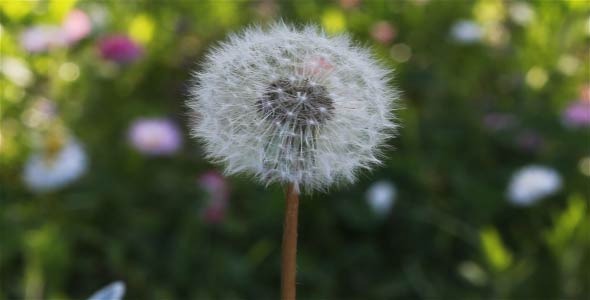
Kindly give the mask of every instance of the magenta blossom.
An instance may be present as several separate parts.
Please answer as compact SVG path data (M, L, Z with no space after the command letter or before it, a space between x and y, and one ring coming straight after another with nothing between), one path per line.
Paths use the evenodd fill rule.
M91 20L87 14L83 11L78 9L74 9L67 15L62 24L63 30L69 43L74 43L84 38L91 32L92 28Z
M208 171L199 176L198 183L201 188L207 192L208 196L207 203L202 212L202 217L205 222L212 224L220 223L225 217L230 193L229 185L224 177L216 171Z
M174 122L164 118L141 118L134 121L129 128L129 139L132 146L139 151L145 154L157 156L162 155L169 155L174 153L182 146L182 139L180 130Z
M576 101L571 104L563 111L562 116L562 120L565 126L572 128L585 128L590 127L590 101Z
M104 59L113 61L119 63L128 63L132 62L136 60L142 55L143 51L140 45L135 42L127 36L123 35L114 35L103 38L99 43L99 50L101 55Z

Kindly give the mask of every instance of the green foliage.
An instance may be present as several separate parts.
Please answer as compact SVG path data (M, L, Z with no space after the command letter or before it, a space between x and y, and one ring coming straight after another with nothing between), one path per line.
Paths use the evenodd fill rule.
M207 49L233 31L253 23L263 23L280 18L290 23L320 23L330 34L348 30L357 41L372 46L377 56L397 71L395 83L403 91L402 110L397 112L402 128L382 167L363 175L356 185L303 197L300 210L298 284L300 299L583 299L590 294L590 224L589 193L590 159L588 129L563 126L562 111L579 97L581 86L589 83L590 8L585 1L527 1L535 16L527 24L514 21L513 1L488 0L468 1L394 1L366 0L348 8L340 3L355 1L180 1L0 1L0 45L2 64L14 58L32 73L28 84L26 71L16 80L3 70L0 74L0 299L83 299L111 281L121 280L127 284L127 299L270 299L278 297L283 200L282 187L263 188L244 178L229 178L231 193L227 215L219 224L208 223L201 215L211 196L196 183L197 176L216 167L205 161L198 142L190 139L184 101L190 72L194 71ZM84 145L90 162L85 176L60 190L44 193L33 193L23 182L23 167L41 140L59 130L68 131ZM42 53L28 53L21 45L21 34L29 27L45 24L59 25L72 8L79 8L93 17L93 33L70 47L53 47ZM139 153L127 140L128 127L137 117L163 117L180 123L184 140L183 149L170 157L152 157ZM525 208L510 204L506 189L515 170L530 163L553 167L563 177L563 187L559 192ZM128 35L145 50L137 61L122 65L100 58L98 41L113 33ZM365 190L378 179L393 180L399 192L392 212L384 217L373 214L365 200ZM458 20L471 20L481 28L483 37L475 43L460 43L449 33ZM58 117L47 126L37 123L35 105L42 97L57 104ZM388 21L396 33L392 41L377 42L370 32L378 21ZM485 120L490 113L510 114L516 121L498 129L490 129ZM540 137L541 143L526 144L530 135Z

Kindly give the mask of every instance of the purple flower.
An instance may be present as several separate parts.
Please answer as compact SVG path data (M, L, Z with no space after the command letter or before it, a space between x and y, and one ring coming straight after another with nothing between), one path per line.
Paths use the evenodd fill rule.
M168 119L160 118L140 118L133 122L129 130L129 139L133 147L139 151L145 154L157 156L162 155L169 155L174 153L180 148L182 141L180 130L177 125Z
M533 131L529 130L524 130L516 136L516 140L515 141L517 146L521 149L525 151L534 152L536 151L544 145L544 141L543 137L539 134Z
M483 120L483 124L488 130L493 131L499 131L503 130L508 129L515 126L517 120L515 116L510 114L502 113L489 113L484 116Z
M87 14L83 11L78 9L74 9L67 15L62 24L62 27L66 35L66 37L69 43L74 43L84 38L90 33L92 29L92 25L90 19Z
M225 178L221 174L216 171L208 171L199 176L198 183L201 188L207 192L208 196L207 204L203 210L201 216L206 223L213 224L220 223L225 218L229 197L229 186Z
M590 101L576 101L571 104L563 111L562 116L562 120L565 126L572 128L583 128L590 127Z
M67 36L64 30L58 26L48 25L39 25L37 26L30 27L21 33L20 38L20 45L26 50L31 53L39 53L44 52L53 47L62 47L67 46L68 42Z
M99 50L102 58L113 61L119 63L127 63L132 62L138 59L143 53L143 49L136 43L128 37L124 35L114 35L103 38L99 43Z

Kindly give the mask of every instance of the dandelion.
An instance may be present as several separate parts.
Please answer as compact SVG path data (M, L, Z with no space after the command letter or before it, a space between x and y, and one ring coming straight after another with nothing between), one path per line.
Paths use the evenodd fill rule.
M353 182L359 169L367 169L379 162L380 145L391 136L395 126L391 113L397 92L388 86L390 72L380 67L367 51L357 47L345 36L328 37L314 27L307 27L300 31L279 23L266 31L255 27L233 37L209 53L202 71L195 74L197 84L191 88L192 97L187 104L197 117L191 132L203 141L209 158L225 165L226 174L250 173L263 183L291 183L311 190L322 189L339 182Z
M93 294L88 300L122 300L125 293L125 285L122 281L118 281L110 284L101 289Z
M124 35L114 35L103 38L99 43L99 51L103 59L114 61L114 62L123 64L132 62L138 59L142 54L143 50L140 45L136 43L128 37Z
M161 156L173 154L181 147L182 141L180 130L174 122L164 118L141 118L134 121L130 126L128 135L131 145L137 150L142 153L154 156Z
M529 165L518 170L513 176L508 189L508 199L514 204L524 206L533 204L539 200L555 193L562 187L562 179L558 172L548 167L537 165Z
M23 178L26 185L32 190L36 192L46 192L55 190L64 187L77 179L84 174L87 168L87 158L86 153L83 148L75 139L54 136L50 136L46 141L44 149L31 155L27 161L24 170Z
M389 181L384 180L373 183L366 192L366 198L369 205L371 209L376 215L381 216L385 216L390 212L395 200L397 193L395 186Z
M391 137L396 126L391 115L398 92L388 85L391 75L390 71L380 66L367 50L356 45L346 36L328 36L317 28L310 26L299 29L280 23L267 29L251 28L233 36L209 52L200 72L195 73L195 85L190 89L191 97L187 104L195 116L192 134L202 140L209 158L224 165L226 174L248 173L267 185L275 182L287 185L287 203L283 242L283 270L282 293L283 299L293 299L295 295L295 265L298 194L300 190L323 190L334 184L353 182L359 170L368 169L379 162L380 151L386 139Z

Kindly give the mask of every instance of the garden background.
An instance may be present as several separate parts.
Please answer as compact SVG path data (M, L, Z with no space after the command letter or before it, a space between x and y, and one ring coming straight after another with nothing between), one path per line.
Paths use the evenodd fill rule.
M590 4L585 1L430 1L426 0L386 1L369 0L297 1L187 1L4 1L0 1L0 118L0 299L84 299L113 280L126 283L126 299L270 299L278 297L284 190L280 186L262 187L243 177L222 177L219 167L205 162L200 144L188 136L188 114L184 105L191 72L197 70L206 50L228 34L251 24L264 24L280 19L293 24L320 24L330 35L346 31L397 72L395 82L402 93L402 109L397 111L402 127L383 165L363 175L355 185L303 197L300 210L298 285L300 299L585 299L590 293L590 67Z

